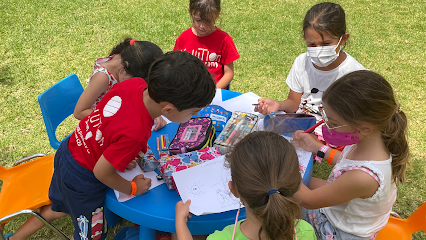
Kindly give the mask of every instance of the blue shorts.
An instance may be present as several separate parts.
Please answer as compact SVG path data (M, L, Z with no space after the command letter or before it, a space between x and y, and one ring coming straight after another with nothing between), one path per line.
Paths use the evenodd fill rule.
M313 226L316 236L318 240L374 240L378 234L376 233L369 237L362 237L351 234L343 231L337 228L332 225L324 214L320 212L320 209L308 209L302 208L302 219L306 221Z
M68 137L61 144L56 153L54 159L54 171L49 191L49 197L52 202L52 211L62 212L70 214L74 227L74 233L73 235L75 240L79 239L84 240L89 239L98 240L106 238L107 226L106 220L103 213L105 196L108 188L94 176L93 172L80 165L72 156L68 148Z

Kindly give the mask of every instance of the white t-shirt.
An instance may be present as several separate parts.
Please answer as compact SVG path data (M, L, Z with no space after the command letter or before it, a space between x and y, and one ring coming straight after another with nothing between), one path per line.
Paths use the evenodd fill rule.
M290 89L298 93L303 93L299 107L297 111L299 113L306 113L314 115L318 121L322 119L318 109L319 106L322 102L322 94L332 83L341 77L351 72L359 70L364 70L365 68L351 56L346 53L347 57L338 67L328 71L324 71L316 69L310 59L306 52L296 58L290 71L287 77L286 82ZM310 93L315 87L319 91L316 93Z
M363 237L369 237L384 227L388 221L392 207L396 199L397 193L397 189L396 185L392 180L392 156L390 155L388 160L382 161L355 161L346 158L348 154L356 145L352 145L344 148L340 158L334 167L328 179L328 183L335 180L340 175L347 171L353 170L356 168L362 167L372 171L379 178L379 188L372 197L364 199L362 198L355 198L343 204L329 207L321 208L320 211L325 214L332 225L337 228L348 233Z

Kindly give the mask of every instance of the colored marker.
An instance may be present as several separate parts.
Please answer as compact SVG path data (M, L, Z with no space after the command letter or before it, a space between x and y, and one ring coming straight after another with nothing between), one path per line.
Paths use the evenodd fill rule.
M324 123L324 120L320 120L320 121L311 127L304 131L304 133L309 133L315 129L315 128Z

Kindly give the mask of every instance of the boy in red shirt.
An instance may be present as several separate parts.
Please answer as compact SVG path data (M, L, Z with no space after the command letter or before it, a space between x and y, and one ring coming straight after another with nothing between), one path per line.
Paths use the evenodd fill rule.
M116 84L103 98L90 115L82 119L73 134L62 142L55 155L55 169L49 191L49 197L52 201L52 205L43 207L40 214L50 221L70 214L75 229L73 239L105 239L107 226L103 214L103 204L108 187L130 195L140 195L147 192L151 184L151 179L144 178L143 174L137 176L131 181L124 180L115 170L125 171L126 167L134 168L132 162L142 148L146 153L147 142L150 136L154 118L163 115L174 122L182 123L187 121L201 109L212 101L215 93L215 83L203 62L199 59L186 52L175 51L165 54L151 66L147 79L148 86L142 78L133 78ZM42 225L38 219L30 218L24 226L33 230ZM17 233L9 239L17 238L23 232Z

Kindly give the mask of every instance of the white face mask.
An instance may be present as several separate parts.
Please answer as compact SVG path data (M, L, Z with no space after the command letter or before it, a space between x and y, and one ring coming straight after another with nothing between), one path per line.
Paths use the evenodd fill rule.
M340 44L342 37L341 37L337 45L326 46L316 47L307 47L308 55L311 59L312 63L319 67L326 67L336 60L339 56L340 50L336 53L336 48L340 46L339 44Z

